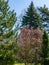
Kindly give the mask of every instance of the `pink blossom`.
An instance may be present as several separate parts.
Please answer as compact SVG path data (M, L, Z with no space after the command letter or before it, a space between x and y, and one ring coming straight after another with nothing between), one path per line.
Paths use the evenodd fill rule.
M42 40L42 32L39 28L34 30L35 29L30 28L32 29L26 28L22 28L21 33L19 35L19 40L20 42L18 43L28 43L26 44L37 42L40 44Z

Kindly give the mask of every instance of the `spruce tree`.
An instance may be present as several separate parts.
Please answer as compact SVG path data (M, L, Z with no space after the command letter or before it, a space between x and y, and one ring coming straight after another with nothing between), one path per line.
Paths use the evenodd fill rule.
M39 10L42 20L42 29L47 29L45 30L49 32L49 10L46 6L45 4L44 7L41 7L37 9Z
M45 30L43 33L43 39L42 37L43 40L42 45L43 43L42 50L42 55L43 61L42 59L43 63L41 64L46 65L47 65L46 61L48 60L46 60L48 56L48 36Z
M7 65L7 64L12 62L13 63L15 59L15 55L16 47L15 48L17 41L17 34L15 32L15 28L13 31L13 27L16 21L16 12L15 14L13 9L13 11L10 11L8 3L8 0L0 0L0 65L5 65L3 64ZM16 36L16 37L15 38L15 36Z
M34 6L33 2L31 2L28 8L27 9L27 10L22 18L22 22L21 20L22 24L22 25L20 26L25 27L23 26L31 28L32 26L35 30L36 28L41 26L41 18L39 14L37 12Z

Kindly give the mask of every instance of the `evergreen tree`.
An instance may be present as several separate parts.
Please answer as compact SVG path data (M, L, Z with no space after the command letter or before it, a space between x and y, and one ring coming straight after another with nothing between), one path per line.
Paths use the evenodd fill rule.
M25 14L22 18L22 22L21 20L22 24L21 26L23 27L23 26L31 28L29 27L31 27L35 28L36 30L36 28L41 26L41 18L39 14L37 12L34 6L33 2L32 1L28 8L26 12L25 13Z
M13 31L13 27L16 21L16 13L14 13L14 10L12 11L9 10L8 1L9 0L0 0L0 65L5 65L3 64L7 65L7 63L11 63L12 62L13 63L15 59L15 54L16 48L17 38L17 34L14 32L16 32L15 28ZM15 38L15 36L16 36L16 37Z
M44 31L43 36L43 43L42 41L43 45L42 50L42 55L43 61L42 59L43 63L41 64L46 65L47 65L46 60L46 59L48 56L48 36L46 32L47 31Z
M45 30L49 31L49 10L46 6L45 4L44 7L41 7L37 9L39 10L42 20L42 28L47 29Z

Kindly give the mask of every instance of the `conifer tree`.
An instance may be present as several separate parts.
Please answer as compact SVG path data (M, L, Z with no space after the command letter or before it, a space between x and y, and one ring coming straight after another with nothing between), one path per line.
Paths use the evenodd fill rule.
M43 65L44 65L48 64L46 63L46 59L48 56L48 36L46 32L47 31L44 31L43 36L43 40L42 44L43 42L42 52L42 56L43 60L41 61L43 61Z
M31 28L32 27L36 29L36 28L41 26L41 18L39 14L37 12L34 6L33 2L31 2L28 8L27 9L27 10L22 18L22 22L21 20L22 24L22 28L23 26Z
M13 63L15 59L15 55L16 47L15 48L17 41L17 37L14 36L18 36L15 34L15 28L13 31L13 27L16 21L16 13L14 13L14 10L12 11L9 10L8 0L0 0L0 65L5 65L3 64L7 65L7 64L12 62Z
M49 10L46 6L45 4L44 7L41 7L37 9L39 10L42 20L42 29L47 29L45 30L49 32Z

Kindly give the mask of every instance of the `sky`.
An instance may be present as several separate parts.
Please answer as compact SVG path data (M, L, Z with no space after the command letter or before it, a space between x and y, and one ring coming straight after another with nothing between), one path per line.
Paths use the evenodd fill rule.
M47 8L48 7L49 9L49 0L13 0L9 0L9 5L11 10L15 9L14 10L16 13L18 17L22 12L23 14L23 12L29 5L31 1L33 1L35 7L45 6L44 5L45 3Z
M15 28L16 25L18 24L21 25L21 23L19 22L19 20L21 18L22 15L20 15L24 13L24 10L28 8L29 5L30 5L31 1L33 1L35 7L41 7L41 6L44 6L45 3L46 7L48 7L49 8L49 0L9 0L9 5L11 10L14 10L16 12L17 22L15 23L15 25L13 29ZM20 33L20 30L19 33ZM19 17L20 17L20 18Z

